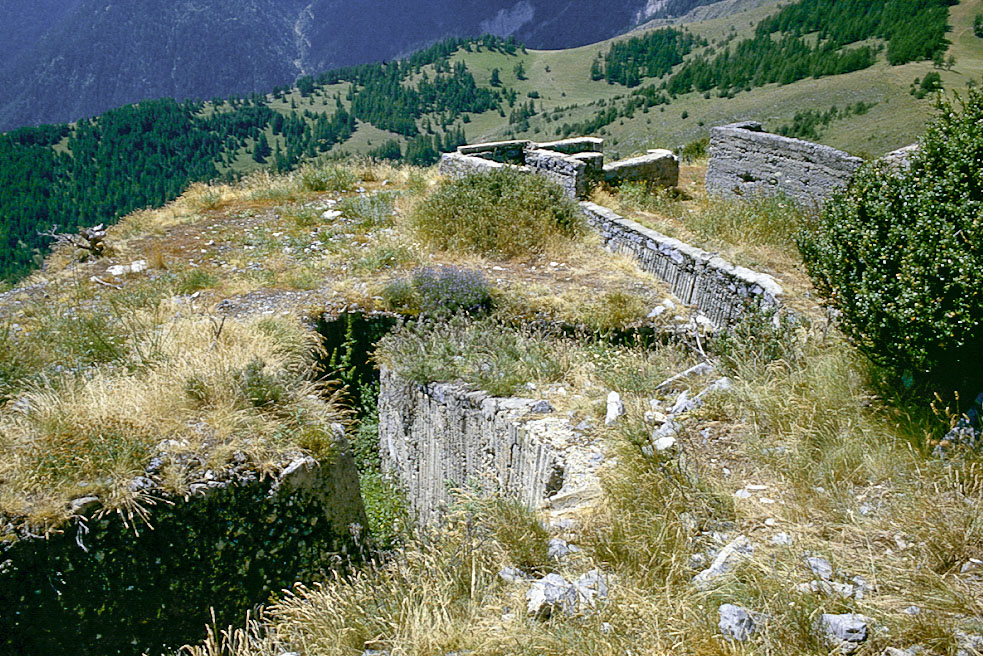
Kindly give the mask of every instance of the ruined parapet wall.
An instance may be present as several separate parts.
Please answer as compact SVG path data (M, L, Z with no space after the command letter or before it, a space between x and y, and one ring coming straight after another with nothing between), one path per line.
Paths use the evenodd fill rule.
M764 308L778 306L784 291L772 277L734 265L713 254L664 235L623 217L608 209L590 202L582 202L581 207L590 225L600 233L606 245L612 250L633 256L641 268L655 275L668 284L672 293L683 303L694 306L718 327L725 327L741 316L750 307Z
M570 197L576 199L586 195L588 184L587 172L588 168L588 163L576 157L549 150L534 149L525 152L525 164L535 173L548 178L559 184Z
M834 190L848 186L863 161L844 152L825 146L801 140L764 132L759 122L743 122L711 129L710 156L706 176L706 190L712 194L727 197L748 197L781 193L804 207L820 207Z
M0 653L93 655L159 653L204 635L204 627L212 622L211 607L219 627L240 622L245 612L296 581L313 582L334 566L332 554L357 556L351 525L367 526L355 464L342 436L331 458L319 464L308 457L286 461L278 476L260 476L243 464L234 472L207 474L208 480L192 484L185 497L157 495L152 488L140 503L149 513L149 526L136 516L127 522L116 512L100 515L98 502L91 498L76 501L76 521L48 537L0 535Z
M563 154L572 155L582 153L602 153L604 141L602 138L594 137L575 137L556 141L539 143L534 146L538 149L555 151Z
M506 141L460 146L456 153L443 154L438 169L442 175L457 177L494 171L506 166L514 166L520 170L544 176L558 183L572 199L585 197L591 183L605 181L615 184L625 181L647 181L664 186L677 186L679 171L679 159L669 150L652 150L646 155L604 165L603 139L592 137L579 137L537 144L529 141Z
M457 152L462 155L479 157L502 163L517 164L524 164L524 152L534 144L527 140L509 140L511 141L492 142L470 145L465 145L458 147Z
M915 154L919 151L920 147L917 143L892 151L881 157L879 161L890 169L897 171L907 170L911 164L911 160Z
M646 155L613 162L603 167L604 179L608 182L614 184L631 181L647 181L661 186L674 187L678 184L679 172L679 160L673 152L665 149L656 149L648 151Z
M470 390L461 384L438 383L419 385L405 380L385 368L381 374L379 404L380 451L383 469L395 478L406 491L410 508L422 524L436 520L452 498L449 488L473 486L485 494L501 492L514 497L533 508L548 507L561 511L588 501L599 490L595 471L603 457L592 441L570 426L567 418L537 412L551 409L532 399L493 397L483 392Z
M495 161L476 156L464 155L457 153L444 153L438 165L438 172L442 175L456 178L474 174L493 172L513 165L500 163ZM522 170L529 170L524 167L518 167Z

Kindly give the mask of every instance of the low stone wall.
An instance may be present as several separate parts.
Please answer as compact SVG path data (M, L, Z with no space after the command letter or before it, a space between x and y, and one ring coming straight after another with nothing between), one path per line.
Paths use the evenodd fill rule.
M537 149L527 151L525 155L525 164L535 173L548 178L559 184L570 197L576 199L585 196L587 192L587 172L588 164L580 159L554 151Z
M603 167L604 179L608 182L614 184L630 181L646 181L668 187L674 187L678 184L679 172L679 160L672 151L661 149L649 150L647 155L616 161Z
M511 141L492 142L470 145L463 145L458 147L457 152L462 155L475 156L496 161L501 163L524 164L524 154L526 150L534 145L532 141L524 140L509 140Z
M213 480L193 485L187 497L158 497L156 503L142 502L149 512L151 528L136 518L128 526L116 512L100 516L97 502L79 502L77 521L47 538L10 535L0 538L0 654L93 655L157 653L203 637L214 607L218 627L241 623L245 612L296 581L318 581L335 565L332 555L357 555L350 525L367 526L354 462L342 435L332 461L320 464L308 458L294 460L276 476L261 477L245 469L226 480Z
M710 156L706 177L706 188L709 193L726 197L747 197L782 193L798 204L808 207L820 207L833 191L848 186L863 160L827 146L764 132L759 122L743 122L711 129Z
M511 165L502 163L476 156L464 155L457 153L444 153L438 165L438 172L442 175L455 178L480 173L486 173L502 169ZM527 170L523 166L519 169Z
M461 384L437 383L419 385L403 379L386 368L381 373L379 403L380 451L383 469L395 478L406 491L410 508L422 524L436 521L452 498L449 488L473 485L484 494L500 492L513 496L533 508L548 506L558 512L582 504L598 493L596 470L603 458L595 443L570 426L567 418L539 412L551 407L531 399L493 397L483 392L469 390Z
M585 196L591 183L601 181L617 184L623 181L645 180L664 186L674 186L678 183L679 167L678 158L669 150L652 150L646 155L603 165L603 139L592 137L578 137L551 142L509 141L460 146L456 152L442 155L438 169L443 176L458 177L498 170L505 166L513 166L525 172L532 172L549 178L560 184L571 198L581 198Z
M650 272L666 282L673 294L683 303L694 306L718 327L725 327L741 316L750 307L764 308L779 305L784 291L772 277L734 265L713 254L664 235L623 217L608 209L590 202L582 202L581 207L590 225L600 233L606 245L613 250L633 256L643 270Z
M536 149L549 150L570 155L589 152L594 153L599 153L603 152L604 139L596 137L575 137L556 141L539 143L535 145Z

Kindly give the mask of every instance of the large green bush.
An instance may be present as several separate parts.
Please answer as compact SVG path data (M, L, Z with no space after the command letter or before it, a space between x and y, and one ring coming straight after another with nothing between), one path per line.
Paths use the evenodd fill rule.
M966 98L938 99L937 113L908 169L896 169L874 162L861 170L848 191L837 194L827 205L814 229L800 240L800 248L809 271L819 291L840 311L840 327L871 359L893 371L903 383L935 391L976 391L983 386L983 183L983 90L970 89Z
M556 239L573 236L582 230L583 219L575 203L567 197L558 185L542 177L524 174L509 168L490 173L473 175L443 183L414 209L410 218L412 226L421 239L442 250L453 252L512 257L544 252Z

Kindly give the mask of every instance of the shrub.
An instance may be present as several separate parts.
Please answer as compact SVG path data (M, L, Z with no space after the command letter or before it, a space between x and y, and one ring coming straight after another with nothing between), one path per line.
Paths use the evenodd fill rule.
M331 191L338 192L348 191L354 188L358 182L358 177L349 169L341 166L334 165L325 167L307 166L300 170L300 183L307 190L317 192Z
M365 229L391 224L394 210L393 200L396 194L388 193L378 193L368 196L361 196L344 199L336 208L346 217L355 221Z
M542 177L526 175L508 168L488 174L475 175L443 183L414 209L410 217L411 225L421 239L442 250L510 257L543 252L556 239L573 237L581 232L583 220L575 203L567 197L558 185Z
M938 99L937 114L907 170L896 171L874 164L862 168L849 191L836 194L828 203L814 230L800 237L800 250L817 288L840 312L840 324L843 330L871 360L885 366L907 386L917 385L940 391L963 389L975 393L983 384L978 364L983 358L983 181L978 164L983 158L983 90L969 89L965 100Z
M453 314L460 311L474 314L488 309L491 304L490 288L483 274L477 271L451 266L436 269L427 267L419 269L413 275L412 285L420 300L420 308L424 313L439 315Z

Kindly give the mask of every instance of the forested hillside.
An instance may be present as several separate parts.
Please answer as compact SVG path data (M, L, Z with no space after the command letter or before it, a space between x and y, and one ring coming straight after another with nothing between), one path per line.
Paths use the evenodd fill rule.
M22 129L0 136L0 278L13 280L32 270L47 243L39 234L57 225L60 231L112 221L132 210L168 202L194 181L236 178L256 169L288 170L309 159L358 153L426 165L465 141L515 137L549 139L575 134L607 135L610 157L649 147L698 143L712 124L748 117L770 120L769 129L816 139L839 127L867 122L876 128L860 130L886 150L914 141L931 106L931 90L962 77L952 69L947 33L948 0L878 0L874 2L801 0L785 7L743 15L753 17L661 29L594 46L565 51L532 51L513 38L449 39L401 60L342 68L300 77L294 86L278 86L271 92L201 102L158 100L118 109L76 124ZM983 53L982 41L961 28L959 53ZM971 0L959 6L958 20L972 26ZM877 78L876 84L850 82L868 71ZM772 107L770 99L782 94L795 98Z
M450 37L472 37L483 33L510 36L538 48L570 48L619 35L634 25L646 5L645 0L610 0L601 4L592 0L401 0L203 0L192 2L70 0L4 0L0 5L0 30L6 45L0 68L0 130L88 117L111 108L149 98L202 99L269 91L273 86L291 84L299 77L339 67L397 58ZM675 0L657 13L688 8L695 0Z

